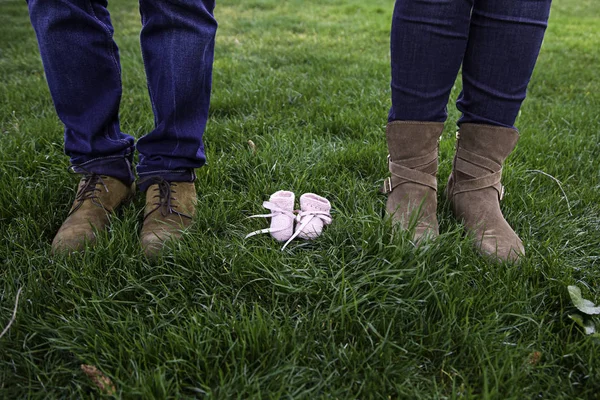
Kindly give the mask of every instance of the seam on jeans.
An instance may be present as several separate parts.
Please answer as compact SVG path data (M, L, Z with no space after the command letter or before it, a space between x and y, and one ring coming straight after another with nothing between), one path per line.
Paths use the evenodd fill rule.
M186 173L190 171L186 170L158 170L156 171L142 172L138 172L138 175L142 176L143 175L153 174L164 173Z
M177 126L177 116L178 112L177 101L177 85L174 78L171 81L171 92L173 96L172 102L173 122L173 132L175 139L175 147L172 151L172 154L175 154L180 144L179 137L180 137ZM173 71L173 60L171 57L170 64L171 71ZM168 164L168 168L172 167L171 166L172 160L169 160ZM202 74L206 74L206 68L203 68ZM176 39L172 36L172 42Z
M148 65L147 60L145 56L141 38L141 30L140 32L140 46L144 67L146 73L147 87L149 95L154 117L154 121L155 129L157 125L158 127L157 112L156 106L155 104L153 92L151 87L150 80ZM144 0L139 0L139 5L142 22L142 30L145 28L147 19L146 19L142 4Z
M123 156L119 155L117 156L112 156L98 157L84 162L76 165L77 166L84 166L96 161L108 160L117 159L123 159L128 161L126 157L127 156Z
M105 32L108 38L106 41L107 50L109 51L110 56L117 71L119 77L120 89L120 98L122 95L122 72L119 64L117 61L115 51L115 45L114 40L109 28L104 22L99 19L94 10L91 0L87 1L90 13L93 17L100 25ZM104 131L104 137L108 140L113 142L117 142L129 145L126 139L117 138L116 140L111 138L109 132L108 126Z
M130 160L128 158L124 158L125 161L127 165L128 169L128 170L133 177L134 175L134 180L135 178L134 173Z
M117 70L120 79L122 78L121 73L121 69L116 59L114 49L114 40L109 28L99 19L94 10L92 5L91 0L88 0L87 3L89 7L90 13L93 17L101 26L107 35L110 40L106 42L108 46L108 49L110 52L113 63Z

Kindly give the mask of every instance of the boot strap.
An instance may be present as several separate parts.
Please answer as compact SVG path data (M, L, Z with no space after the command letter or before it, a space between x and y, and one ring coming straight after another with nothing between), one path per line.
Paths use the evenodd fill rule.
M388 164L391 175L384 182L381 192L385 194L389 194L398 186L402 184L411 182L430 187L437 192L437 181L436 177L428 173L418 170L419 167L424 169L437 161L438 152L437 147L435 150L423 156L406 159L401 160L402 164L392 162L388 154Z
M492 187L498 192L499 200L502 200L504 193L504 188L501 183L502 169L501 165L491 160L459 147L456 154L454 169L466 175L473 177L473 179L457 182L454 185L453 195L464 192L480 190L485 188Z

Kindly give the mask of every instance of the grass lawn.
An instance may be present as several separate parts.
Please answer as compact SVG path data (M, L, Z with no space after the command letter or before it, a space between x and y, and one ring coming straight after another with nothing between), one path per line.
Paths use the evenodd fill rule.
M392 0L228 0L218 1L216 16L219 21L211 118L205 137L210 165L198 171L199 219L182 244L153 266L144 261L138 240L142 195L123 209L93 251L69 257L51 257L49 244L72 203L77 177L67 173L68 159L63 154L62 126L54 112L24 0L0 0L0 331L10 321L19 287L22 291L15 321L0 341L0 398L83 398L104 396L80 369L81 364L95 365L114 382L117 397L152 399L203 396L221 398L600 398L600 344L568 316L577 313L566 287L575 284L595 303L600 302L600 8L598 0L556 0L542 53L517 125L523 135L503 174L508 193L502 204L506 217L525 242L527 255L519 267L490 264L476 254L440 195L441 237L416 249L405 236L392 237L391 226L380 219L385 199L376 192L387 172L384 130L389 104L389 34ZM316 242L295 242L284 251L267 235L244 240L244 234L266 226L266 221L245 218L262 211L261 202L278 189L321 193L333 202L335 223ZM124 89L121 114L123 130L138 137L152 129L153 122L139 47L140 20L135 0L121 0L110 4L122 58ZM451 168L457 112L452 105L441 145L439 180L443 189ZM461 90L457 81L451 103Z

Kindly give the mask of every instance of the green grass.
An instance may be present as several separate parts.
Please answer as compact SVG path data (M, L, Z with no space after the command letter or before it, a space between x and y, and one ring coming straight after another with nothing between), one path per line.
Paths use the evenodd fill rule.
M393 1L290 0L220 1L215 13L219 21L211 118L205 137L210 164L198 172L199 219L180 247L154 266L145 263L138 243L142 196L122 211L94 251L71 257L51 257L50 243L73 200L76 177L67 173L68 160L62 153L62 127L53 109L23 0L0 0L0 330L9 322L18 288L24 287L15 323L0 341L0 399L103 397L78 367L82 364L96 365L115 382L118 397L150 399L203 396L219 398L600 398L600 346L567 317L574 312L565 286L576 283L593 302L600 300L600 8L598 0L555 0L551 22L529 93L517 123L523 136L504 173L508 196L502 202L505 216L525 241L527 255L519 267L494 265L479 258L442 201L440 239L415 249L405 236L392 238L390 226L380 220L384 199L376 191L386 172L384 129L389 103L389 28ZM244 218L259 211L268 194L283 188L300 193L315 191L333 200L335 222L316 242L297 242L284 251L267 236L243 240L244 235L266 223ZM111 7L123 64L124 94L121 113L124 131L139 136L151 129L153 123L139 49L137 1L113 1ZM443 187L450 171L457 114L453 106L441 146L440 182ZM553 179L531 170L540 170L561 181L566 197ZM248 139L256 143L256 153L248 149ZM451 101L461 89L458 81Z

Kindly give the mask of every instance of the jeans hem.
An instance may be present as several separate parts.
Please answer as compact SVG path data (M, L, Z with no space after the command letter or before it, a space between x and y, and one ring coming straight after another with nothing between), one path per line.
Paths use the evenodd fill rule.
M137 186L140 191L145 191L154 183L151 178L155 177L163 179L170 182L194 182L196 179L196 175L193 169L184 169L182 170L160 170L154 171L138 172L138 176L142 179L138 182Z
M127 185L129 185L134 182L135 178L132 167L130 157L129 155L118 155L116 156L108 156L95 158L78 164L73 163L71 167L72 171L79 174L94 173L96 174L109 176L117 179Z

